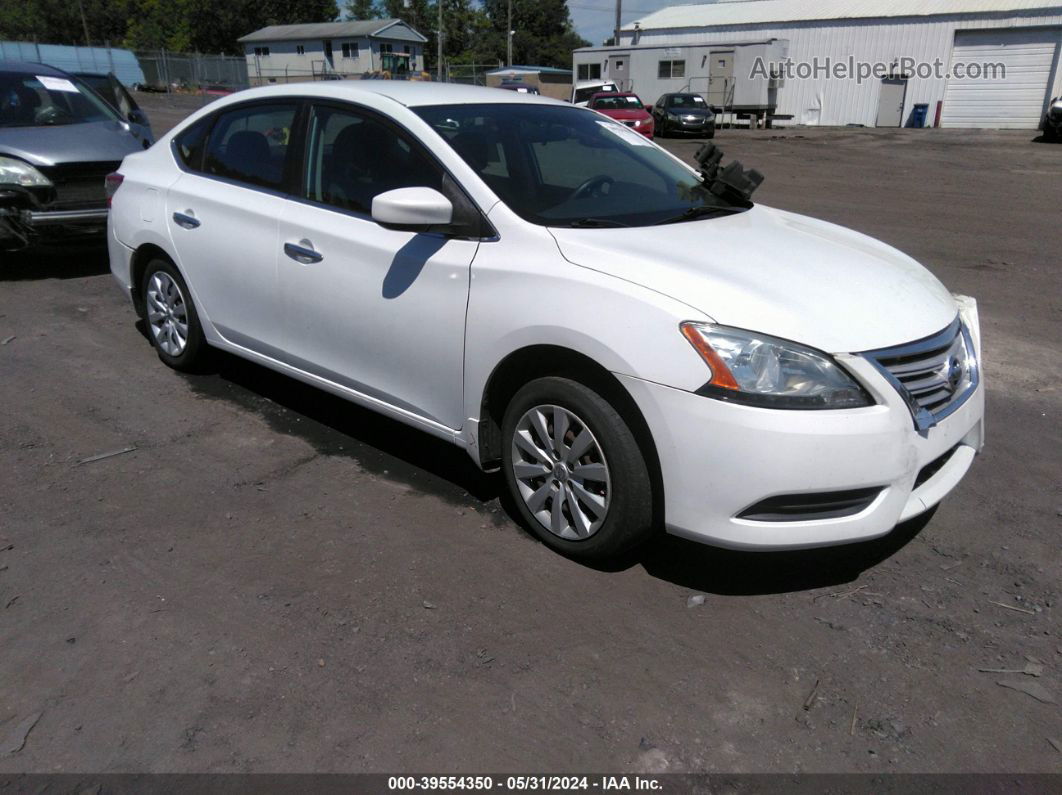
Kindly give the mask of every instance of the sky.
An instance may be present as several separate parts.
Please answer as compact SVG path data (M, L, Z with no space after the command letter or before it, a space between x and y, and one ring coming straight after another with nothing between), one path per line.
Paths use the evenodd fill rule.
M615 26L615 0L567 0L576 31L594 45L600 45L606 38L610 37ZM622 23L626 24L667 6L689 4L692 0L622 0ZM711 2L711 0L695 0L699 2Z

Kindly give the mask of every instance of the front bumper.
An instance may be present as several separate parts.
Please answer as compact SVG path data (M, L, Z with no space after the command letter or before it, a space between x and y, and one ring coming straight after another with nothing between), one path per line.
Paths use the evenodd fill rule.
M699 119L694 121L688 121L680 119L678 121L672 120L669 121L670 129L677 132L687 132L691 133L706 132L715 128L715 122L714 118L710 120Z
M8 249L25 247L34 243L80 237L102 233L106 226L108 214L107 207L55 211L13 208L0 208L0 246Z
M897 524L931 509L958 484L983 444L984 381L955 412L925 432L916 431L910 411L900 395L869 362L858 356L844 357L844 362L874 395L878 405L857 409L833 411L782 411L727 403L628 376L618 376L642 411L657 447L665 495L665 521L668 532L697 541L737 549L798 549L868 540L888 534ZM851 515L763 521L738 516L751 507L775 497L816 495L877 489L870 503Z

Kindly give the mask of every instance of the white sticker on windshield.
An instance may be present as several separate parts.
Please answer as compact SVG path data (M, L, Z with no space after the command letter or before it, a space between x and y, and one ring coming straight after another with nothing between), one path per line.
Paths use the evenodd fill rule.
M68 79L48 76L35 75L36 79L49 91L58 91L72 93L80 93L78 88Z
M597 121L597 123L613 134L632 145L641 146L652 146L648 139L639 133L623 125L613 122Z

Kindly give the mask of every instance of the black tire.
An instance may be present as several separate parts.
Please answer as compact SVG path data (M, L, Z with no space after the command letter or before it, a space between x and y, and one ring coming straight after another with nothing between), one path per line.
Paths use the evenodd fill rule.
M1043 127L1042 138L1045 142L1056 142L1060 140L1059 131L1054 127L1048 123L1045 123Z
M587 386L567 378L550 376L530 381L514 395L506 409L503 422L503 471L510 493L525 524L543 543L564 555L582 560L603 562L620 556L650 539L654 532L653 487L646 460L627 421L609 402ZM607 492L608 501L600 526L587 537L576 540L563 538L546 528L534 515L525 500L514 470L514 440L520 420L536 406L555 406L567 410L590 431L607 466L609 485L600 484L598 493ZM527 483L531 489L546 485L549 475ZM572 527L576 526L570 507L562 502L561 512L566 511ZM554 498L550 495L548 504L552 510ZM551 423L548 427L551 434L555 426ZM557 494L555 483L550 493ZM589 457L577 461L588 463ZM573 440L576 432L568 431Z
M185 372L199 372L206 363L209 351L196 310L186 283L178 269L167 259L157 258L150 261L145 270L140 286L140 297L144 311L144 320L148 336L161 361L173 369ZM149 289L156 274L165 274L176 286L179 292L179 303L183 305L188 333L182 351L175 355L164 350L156 329L151 322L152 304L148 296Z
M707 139L713 139L715 136L716 129L714 123L708 130L706 136Z

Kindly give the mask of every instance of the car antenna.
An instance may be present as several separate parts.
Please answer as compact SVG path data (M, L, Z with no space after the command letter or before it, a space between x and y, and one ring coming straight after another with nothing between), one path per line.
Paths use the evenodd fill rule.
M764 180L764 175L754 169L745 169L739 161L733 161L724 167L720 167L723 152L713 143L709 142L701 146L695 156L701 173L710 192L734 204L749 204L751 195Z

